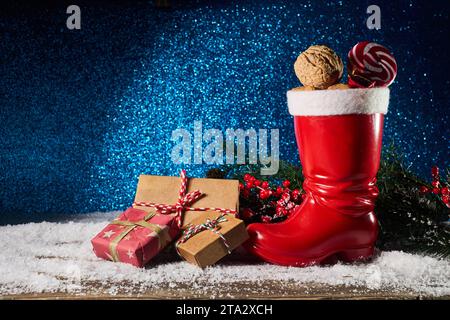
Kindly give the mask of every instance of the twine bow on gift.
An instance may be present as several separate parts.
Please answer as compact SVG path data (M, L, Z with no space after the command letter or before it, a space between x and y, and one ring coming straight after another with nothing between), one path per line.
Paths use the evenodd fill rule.
M143 219L138 221L120 220L113 220L110 224L123 226L126 227L121 233L110 242L109 247L110 254L113 261L116 262L120 261L119 256L117 251L117 247L120 241L126 237L131 231L137 227L142 227L154 232L158 240L159 249L163 248L168 243L172 240L167 231L166 233L160 225L151 223L147 221L154 217L157 214L153 213L148 213Z
M176 243L176 249L178 254L180 255L178 248L180 244L184 243L197 234L203 231L208 230L212 231L220 237L224 244L229 255L231 253L229 244L223 234L219 231L220 227L220 223L228 221L225 217L226 213L223 213L215 219L207 219L204 223L197 225L190 225L184 230L182 235Z
M204 195L200 190L196 190L188 193L186 193L187 189L187 180L186 171L183 169L180 174L181 182L177 203L173 204L163 204L151 202L134 202L132 207L137 206L150 207L155 208L158 213L163 214L170 214L175 213L175 220L179 229L182 227L183 215L184 211L216 211L222 213L232 214L236 214L238 212L236 210L212 207L189 207L195 202Z

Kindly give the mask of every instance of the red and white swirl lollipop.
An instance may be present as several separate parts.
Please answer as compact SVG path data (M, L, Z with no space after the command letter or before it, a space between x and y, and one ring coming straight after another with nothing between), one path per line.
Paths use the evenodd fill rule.
M348 74L349 78L348 83L350 87L357 88L388 87L394 80L397 73L397 64L395 59L388 49L381 45L371 42L366 41L357 43L348 54Z

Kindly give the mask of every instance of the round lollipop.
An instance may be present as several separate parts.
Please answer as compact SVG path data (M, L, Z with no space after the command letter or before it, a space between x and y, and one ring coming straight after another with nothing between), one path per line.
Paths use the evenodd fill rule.
M389 86L395 79L397 72L397 64L395 59L388 49L381 45L371 42L366 41L357 43L348 54L348 74L349 78L348 83L351 88L361 88L384 87Z

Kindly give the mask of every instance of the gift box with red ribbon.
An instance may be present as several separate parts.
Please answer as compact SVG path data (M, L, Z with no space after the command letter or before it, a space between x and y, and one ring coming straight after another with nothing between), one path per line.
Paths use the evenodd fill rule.
M186 228L194 219L196 220L202 216L206 217L212 213L217 213L236 214L239 207L239 180L223 179L187 178L185 170L181 170L180 177L145 175L140 175L133 207L149 212L155 212L163 214L174 214L181 229Z
M179 234L179 229L176 224L174 215L164 215L153 213L148 213L142 210L133 208L129 208L109 224L97 235L91 241L95 254L100 258L117 262L123 262L131 264L137 267L142 267L171 242L176 239Z

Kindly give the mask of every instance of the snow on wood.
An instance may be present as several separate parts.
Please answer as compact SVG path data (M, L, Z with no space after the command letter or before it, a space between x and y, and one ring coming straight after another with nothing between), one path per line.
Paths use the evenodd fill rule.
M59 292L71 295L101 294L106 295L134 295L172 291L189 297L196 296L220 297L222 298L233 297L232 288L239 288L233 292L245 291L248 297L266 290L270 297L270 287L276 286L278 296L288 295L295 288L304 288L303 292L314 292L315 288L327 288L331 293L340 287L355 288L364 292L405 293L437 297L450 295L450 259L440 259L435 257L410 254L397 251L381 252L371 263L351 264L339 264L319 267L297 268L282 267L263 263L248 255L242 250L238 250L215 266L202 270L183 261L177 257L172 248L160 255L144 269L139 269L129 265L100 260L93 254L90 239L118 214L117 212L82 215L60 222L46 222L0 226L0 295L42 294Z

